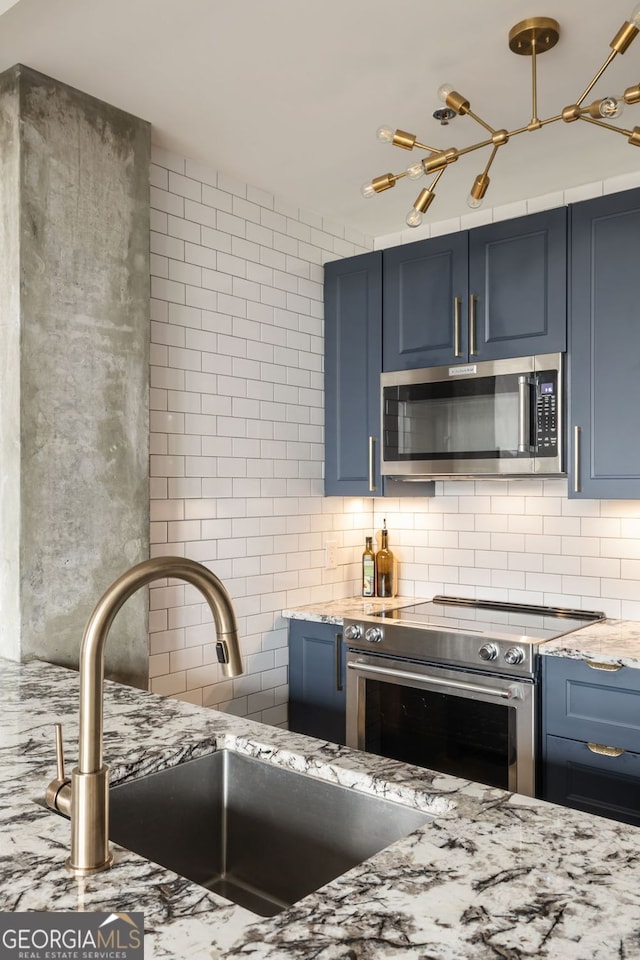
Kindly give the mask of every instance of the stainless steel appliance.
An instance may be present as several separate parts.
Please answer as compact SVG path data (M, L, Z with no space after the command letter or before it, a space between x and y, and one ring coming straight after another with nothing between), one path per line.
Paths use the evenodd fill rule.
M433 600L395 608L344 621L343 635L347 650L347 745L360 749L534 797L537 723L538 644L603 618L603 613L436 596Z
M381 432L382 438L381 471L383 475L406 480L444 477L477 476L551 476L563 474L563 392L562 353L385 373L381 374Z

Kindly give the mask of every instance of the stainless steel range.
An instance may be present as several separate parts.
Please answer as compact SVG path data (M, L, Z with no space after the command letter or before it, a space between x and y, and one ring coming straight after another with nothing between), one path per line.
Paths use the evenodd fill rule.
M531 796L535 796L539 660L538 645L605 617L598 612L436 596L432 601L403 606L344 621L343 635L347 648L347 744L374 753Z

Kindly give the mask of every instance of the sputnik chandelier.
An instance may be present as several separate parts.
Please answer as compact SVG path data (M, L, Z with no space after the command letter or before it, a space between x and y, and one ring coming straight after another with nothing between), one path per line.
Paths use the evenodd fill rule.
M537 117L537 56L553 48L559 39L560 29L556 20L545 17L530 18L517 23L509 33L509 46L512 53L531 57L532 97L532 116L528 124L513 130L495 129L472 111L469 100L445 83L437 91L446 107L435 112L434 117L444 124L457 115L468 115L488 132L484 139L467 147L442 149L419 142L415 135L383 126L378 129L377 135L380 140L409 151L416 149L426 151L428 155L398 174L386 173L363 185L362 194L367 198L391 188L402 178L417 180L425 176L435 175L427 187L421 190L406 218L409 227L418 227L435 197L435 187L447 168L465 154L487 147L491 151L484 170L475 177L467 202L472 209L480 206L490 183L489 172L497 153L511 138L561 120L567 123L581 120L627 137L629 144L640 147L640 126L629 130L607 122L620 116L624 105L640 103L640 84L628 87L621 96L607 96L582 106L592 89L616 56L625 52L640 30L640 2L628 20L624 22L610 43L611 52L577 101L567 106L557 115L542 119Z

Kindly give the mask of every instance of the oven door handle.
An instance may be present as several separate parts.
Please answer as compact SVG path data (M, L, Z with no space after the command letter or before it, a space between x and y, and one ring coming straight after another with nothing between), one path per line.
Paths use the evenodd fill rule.
M403 679L420 682L422 684L480 694L498 699L513 700L522 699L522 692L519 686L513 684L505 689L492 688L450 679L447 680L415 673L399 669L392 669L370 665L366 665L355 662L348 662L346 667L355 671L371 673L397 679Z

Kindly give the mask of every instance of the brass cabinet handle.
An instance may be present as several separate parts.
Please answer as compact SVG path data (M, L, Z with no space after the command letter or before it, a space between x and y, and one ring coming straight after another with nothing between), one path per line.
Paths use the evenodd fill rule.
M614 758L618 757L625 753L624 749L592 742L588 742L587 745L588 749L594 754L606 756Z
M454 356L457 358L462 356L460 346L460 317L461 301L459 297L454 297Z
M369 492L376 492L375 475L375 452L376 436L369 436Z
M477 355L476 344L476 320L475 311L476 299L475 295L470 294L469 299L469 353L471 357Z
M342 666L342 642L343 636L342 632L336 632L335 637L335 674L336 690L340 692L343 690Z
M618 671L622 668L622 664L610 663L605 663L589 660L586 661L587 666L594 670L609 671L614 672Z

